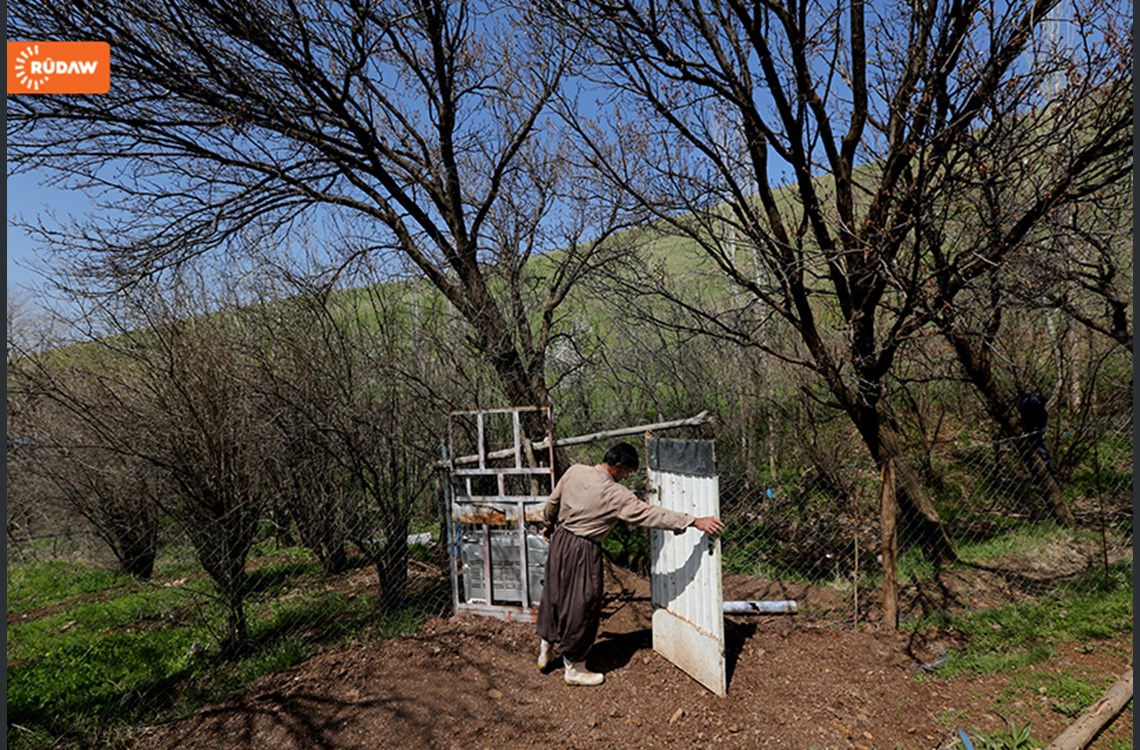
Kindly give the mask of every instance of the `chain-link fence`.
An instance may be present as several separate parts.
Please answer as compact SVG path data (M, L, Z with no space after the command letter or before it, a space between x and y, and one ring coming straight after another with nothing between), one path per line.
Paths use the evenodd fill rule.
M169 518L160 519L153 571L148 577L111 574L123 561L110 553L106 530L97 533L77 514L69 515L59 506L8 518L9 605L8 658L11 685L84 669L84 660L101 659L111 652L91 649L82 629L95 628L102 643L145 637L159 637L176 672L209 682L210 670L195 672L197 661L212 653L273 670L351 641L413 631L428 618L453 614L456 588L451 568L464 562L449 548L444 469L436 465L401 512L406 532L400 539L387 538L378 512L353 512L352 498L332 493L314 510L336 527L340 548L320 547L308 526L270 506L260 505L236 586L229 588L210 556L210 540L195 539ZM897 563L892 566L898 585L898 619L903 624L967 609L994 608L1065 589L1079 592L1132 569L1132 433L1131 414L1074 433L1054 435L1046 446L1048 476L1035 475L1033 460L1042 446L1033 435L985 442L966 439L940 443L926 453L898 456L894 468L910 472L925 491L955 558L933 561L917 532L931 529L899 512ZM842 627L882 626L885 568L883 525L884 471L867 460L786 468L778 482L748 480L729 458L720 469L725 599L796 600L799 621ZM646 534L620 526L605 543L612 563L646 575L650 564ZM597 462L613 439L607 437L562 448L562 461ZM670 431L669 436L709 436L703 427ZM236 630L245 638L237 651L225 652ZM218 516L216 525L241 516L240 508ZM643 490L644 471L630 481Z
M915 527L899 517L896 569L900 621L976 608L998 607L1030 597L1047 595L1062 586L1075 591L1097 587L1104 578L1132 569L1132 421L1128 414L1074 436L1062 434L1056 445L1065 453L1062 465L1050 457L1046 477L1036 476L1030 460L1042 444L1034 434L982 443L965 440L937 447L924 455L899 457L929 493L955 557L952 562L929 560ZM802 472L800 482L731 492L721 500L728 526L724 541L726 585L739 598L801 598L801 614L836 624L882 623L883 581L883 472L867 464L836 466L836 473L848 479L842 486L813 471Z
M1036 483L1025 461L1025 445L1033 436L939 446L925 455L902 457L928 490L958 559L951 573L927 560L903 519L900 524L899 576L904 620L944 606L994 606L1059 585L1105 574L1131 561L1132 438L1130 414L1074 445L1058 441L1065 452L1063 475L1055 467L1049 484ZM793 475L794 480L760 487L722 473L722 514L728 526L722 544L729 598L801 598L803 615L849 624L878 621L883 570L880 471L868 461L834 467L842 483L809 468ZM407 536L395 545L371 524L340 530L345 542L342 561L332 568L286 520L269 512L260 518L248 559L242 607L248 613L251 640L291 636L319 642L355 618L366 630L386 589L402 590L401 598L386 607L392 614L412 610L420 616L451 614L453 602L443 494L446 470L437 468L433 481L420 492L411 510ZM65 560L114 567L104 535L94 533L77 518L9 519L7 554L10 565ZM214 614L224 603L209 582L191 542L176 535L163 539L149 587L184 589L186 603L179 610L208 632L221 630ZM620 528L606 546L612 559L638 572L648 572L648 552L641 534ZM566 449L565 461L597 461L606 448L604 439ZM405 581L383 580L385 550L399 548ZM966 590L932 596L934 579L961 579ZM1067 523L1059 520L1049 491L1056 491L1073 518ZM369 515L343 514L340 522L369 524Z

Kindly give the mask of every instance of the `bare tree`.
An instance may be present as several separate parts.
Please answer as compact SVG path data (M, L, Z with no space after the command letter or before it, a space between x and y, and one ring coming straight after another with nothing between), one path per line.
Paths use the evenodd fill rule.
M1029 267L1035 257L1041 262L1039 248L1019 263L1011 264L1004 273L991 276L989 289L980 294L963 293L953 311L936 318L942 337L950 344L955 363L974 389L990 423L996 427L997 446L1008 446L1035 486L1047 512L1060 522L1071 526L1077 520L1062 493L1062 484L1075 464L1068 459L1078 459L1113 416L1131 409L1130 402L1122 398L1127 379L1119 377L1127 370L1128 350L1124 343L1048 304L1047 297L1026 298L1025 275L1036 275ZM1028 392L1049 403L1049 435L1033 435L1039 427L1025 423L1018 407L1021 395ZM1066 280L1059 276L1052 284L1066 285ZM1045 442L1053 443L1052 448L1041 450ZM1064 433L1064 451L1058 439Z
M976 329L965 322L972 316L961 305L951 314L940 315L938 319L943 335L951 345L957 361L969 382L974 386L990 418L997 427L999 440L1011 440L1019 458L1056 520L1068 526L1075 525L1075 517L1064 499L1058 477L1044 456L1023 437L1029 430L1018 416L1017 403L1020 389L1014 386L1014 378L1001 378L1001 370L1009 370L994 363L995 341L1001 326L1004 301L996 290L989 298L990 307L973 309L982 314L986 321ZM1028 348L1024 337L1021 341L1021 357L1025 357Z
M98 538L108 546L124 573L143 579L151 578L158 550L159 534L159 512L154 483L149 476L149 467L137 457L121 455L82 420L73 418L68 410L59 408L52 397L40 398L41 404L34 427L34 446L29 446L31 455L12 468L23 475L24 480L39 480L39 495L21 498L24 502L53 503L57 509L54 517L57 532L67 528L67 516L77 516L85 520ZM69 391L84 390L81 384L73 382L63 386ZM80 396L95 410L101 411L105 407Z
M1068 385L1072 394L1079 394L1081 376L1068 365L1067 323L1054 320L1057 312L1131 350L1130 292L1121 287L1123 275L1131 288L1131 255L1123 251L1121 220L1131 209L1131 148L1121 138L1131 136L1131 119L1119 106L1105 106L1105 97L1115 97L1132 79L1114 66L1121 51L1108 34L1104 47L1064 50L1049 48L1047 37L1035 51L1032 73L998 93L983 124L963 136L956 146L964 164L946 179L957 187L956 212L922 224L920 231L941 264L946 254L940 249L952 246L984 257L990 246L1016 233L1015 223L1024 227L1016 249L973 282L958 280L953 273L936 273L938 308L931 315L1003 438L1015 438L1030 431L1020 420L1016 406L1021 389L1042 390L1042 384L1028 382L1034 353L1027 327L1047 330L1047 353L1053 361L1055 390ZM1015 441L1022 462L1053 516L1066 526L1076 523L1051 464L1025 439ZM998 361L997 339L1011 314L1021 319L1011 332L1018 344L1004 347L1009 364ZM1089 86L1078 83L1057 86L1058 76L1079 78L1108 66ZM1104 20L1091 22L1085 33L1105 34ZM1113 145L1098 154L1088 144L1102 140ZM1055 23L1067 23L1056 9L1050 19ZM1112 20L1111 8L1094 8ZM1053 193L1052 206L1040 206Z
M17 170L39 170L101 195L108 214L73 231L41 224L39 237L79 264L76 286L109 293L178 265L190 256L278 244L306 217L326 227L326 236L376 260L386 278L407 271L428 278L467 322L472 342L498 375L505 398L516 405L547 402L544 358L561 302L594 261L603 240L621 224L620 204L586 205L575 197L576 180L547 113L575 52L575 42L527 6L518 9L494 3L423 1L394 2L325 0L300 5L278 0L173 0L166 2L99 0L80 6L33 0L7 15L8 38L100 38L114 40L114 87L99 97L26 97L10 101L8 123L9 162ZM555 248L541 276L522 272L527 259ZM333 257L329 269L352 259Z
M831 400L850 417L875 461L896 460L901 501L929 552L938 560L953 557L952 548L918 476L903 463L900 431L885 389L896 360L954 305L962 291L986 277L1031 243L1047 218L1131 172L1131 41L1128 8L1109 0L1086 2L1069 19L1090 42L1078 56L1047 58L1052 69L1028 63L1054 0L997 7L977 1L872 7L863 2L661 2L639 3L551 2L548 6L591 38L597 80L620 91L633 111L616 141L590 131L595 163L609 179L632 192L665 230L697 245L745 299L743 308L703 307L675 289L664 291L699 317L705 329L810 369L827 384ZM1004 144L1016 122L1025 148L1064 144L1029 180L1024 172L1005 172L998 179L1019 188L1018 201L1003 205L1000 221L978 225L962 218L976 196L979 162L961 144L969 140ZM753 309L774 313L799 334L797 347L777 348L767 341ZM1061 65L1070 72L1065 86L1048 98L1039 83Z
M192 545L200 564L217 586L226 616L221 647L227 657L241 653L250 644L244 604L248 591L245 566L261 518L266 491L261 452L268 436L265 417L250 383L245 343L229 315L204 315L209 308L202 286L186 286L149 295L145 284L92 316L108 334L27 360L26 374L39 397L51 403L54 418L44 426L68 424L62 435L64 453L50 475L67 493L101 492L105 506L114 511L108 523L134 508L135 523L150 532L143 500L151 499Z
M1057 311L1131 352L1133 348L1133 292L1132 181L1128 179L1110 191L1106 191L1067 216L1062 216L1050 226L1046 239L1017 267L1009 285L1010 292L1022 305L1045 311Z
M36 312L28 301L18 297L8 301L7 413L8 417L8 532L10 542L18 549L22 537L30 534L65 535L79 531L95 534L114 555L124 573L143 578L151 577L157 552L159 516L145 468L137 459L124 458L114 453L113 444L59 403L55 386L63 382L67 391L77 393L96 411L101 411L97 392L89 392L83 369L56 362L50 369L43 365L54 360L51 351L63 345L56 322L44 311Z
M331 571L344 562L345 546L351 542L378 568L382 609L391 612L408 605L408 536L417 513L423 506L434 509L433 478L448 404L442 387L453 367L454 350L434 343L435 331L446 323L444 309L423 283L378 285L334 296L327 288L300 287L287 299L244 310L242 316L263 344L256 347L262 385L277 436L274 464L278 485L287 489L282 500L305 545L317 551Z

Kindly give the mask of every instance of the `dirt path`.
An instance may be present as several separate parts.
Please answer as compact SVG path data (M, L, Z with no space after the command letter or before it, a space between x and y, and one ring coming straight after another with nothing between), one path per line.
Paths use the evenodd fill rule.
M588 662L607 674L605 685L592 689L564 686L559 672L540 674L534 664L536 638L530 625L472 617L433 620L414 636L329 653L257 682L241 698L203 710L188 721L146 730L137 738L140 750L209 749L330 750L404 748L509 750L513 748L881 748L939 748L961 729L991 733L1008 728L1007 718L1031 726L1035 738L1052 739L1072 720L1053 709L1056 700L1028 680L1001 675L941 679L920 668L937 657L939 640L815 623L797 617L731 618L728 623L729 697L716 698L652 650L647 594L634 579L620 582L603 615L602 634ZM1120 638L1091 648L1062 647L1058 660L1033 667L1043 682L1059 671L1107 684L1131 664L1131 638ZM1132 712L1126 710L1094 747L1132 737Z

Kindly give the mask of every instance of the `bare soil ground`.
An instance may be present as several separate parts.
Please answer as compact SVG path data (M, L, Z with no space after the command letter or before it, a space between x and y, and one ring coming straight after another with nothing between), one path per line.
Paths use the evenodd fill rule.
M1064 644L1054 660L1031 667L1038 681L1007 675L940 677L922 670L954 643L953 633L911 635L885 631L871 624L858 628L826 619L828 592L817 589L782 592L806 603L810 614L726 619L729 688L727 699L714 696L652 650L648 582L611 567L601 635L587 662L607 674L605 684L595 688L569 687L562 682L560 670L540 674L535 665L536 637L530 624L469 616L432 620L414 636L345 648L261 679L239 698L204 709L187 721L141 730L136 740L140 750L209 749L335 750L389 748L478 749L545 748L935 748L952 746L958 728L990 734L1030 723L1035 738L1048 741L1073 721L1055 710L1056 698L1034 686L1061 672L1107 685L1131 665L1132 639L1121 638L1092 645ZM1133 723L1130 707L1098 739L1094 747L1131 742ZM726 598L756 598L744 581L725 581Z

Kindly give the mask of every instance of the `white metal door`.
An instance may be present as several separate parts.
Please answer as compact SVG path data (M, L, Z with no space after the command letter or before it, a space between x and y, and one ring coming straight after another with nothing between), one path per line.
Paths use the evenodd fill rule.
M726 695L722 570L720 541L691 526L679 535L669 531L651 530L651 588L653 608L652 630L653 648L718 696ZM719 487L712 442L648 438L647 445L650 500L655 505L700 516L719 516Z

